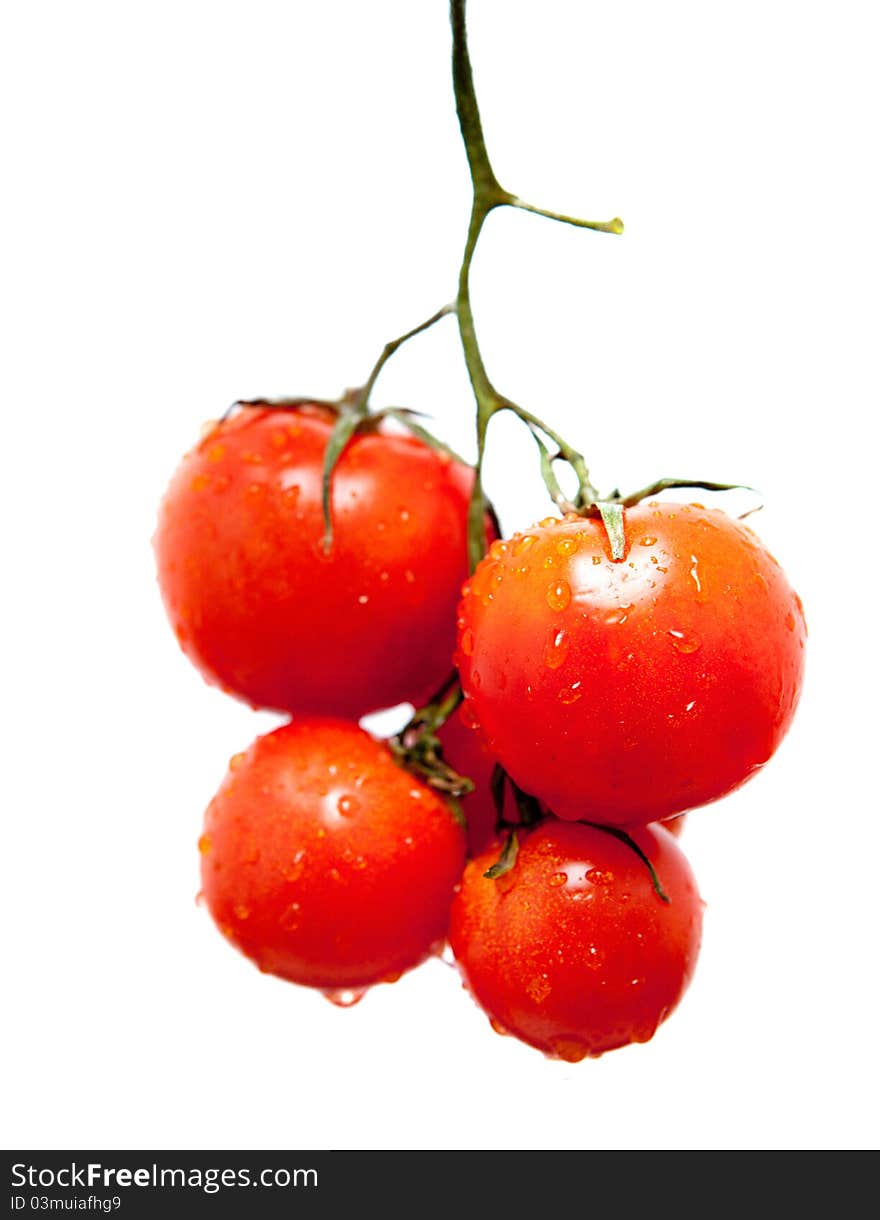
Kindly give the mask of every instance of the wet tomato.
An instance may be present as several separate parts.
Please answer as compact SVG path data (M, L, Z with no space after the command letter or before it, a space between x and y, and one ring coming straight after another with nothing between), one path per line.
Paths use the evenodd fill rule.
M231 942L266 973L323 990L341 1002L352 1002L364 989L415 966L445 939L452 896L464 863L466 837L442 798L396 765L387 748L352 722L303 718L258 738L246 752L233 758L220 789L208 807L200 843L203 898L215 922Z
M703 904L688 862L671 835L660 826L633 829L630 835L652 865L669 902L657 894L648 867L633 848L606 830L551 818L529 831L518 831L519 849L512 870L494 880L483 875L498 857L498 843L468 863L452 908L450 944L467 989L499 1032L509 1033L553 1058L575 1061L649 1039L680 1002L694 972L701 941Z
M334 416L319 406L280 411L248 407L215 426L182 460L163 499L154 540L160 591L182 649L208 681L260 708L353 718L404 702L423 703L450 673L455 634L455 607L467 569L466 532L472 470L413 437L374 431L356 435L340 457L332 480L333 545L325 551L321 470Z
M562 818L641 825L715 801L754 775L773 755L792 721L802 687L806 630L801 603L778 563L749 528L715 508L655 502L625 510L626 556L615 563L602 521L572 516L545 522L504 542L495 542L467 585L459 611L458 664L471 722L478 722L489 748L515 780Z

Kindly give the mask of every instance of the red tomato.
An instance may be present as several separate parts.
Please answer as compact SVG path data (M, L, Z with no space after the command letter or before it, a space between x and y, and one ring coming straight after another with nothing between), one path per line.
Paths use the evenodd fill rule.
M444 760L459 774L474 782L474 791L459 799L467 824L468 854L475 855L482 851L495 837L497 813L491 789L491 782L496 761L480 736L462 718L461 705L436 732L442 747ZM515 804L505 790L505 816L511 820L516 820Z
M386 747L353 723L308 718L288 724L257 739L246 752L232 759L224 782L208 808L200 846L203 895L213 919L231 942L265 972L333 993L358 991L412 968L445 939L451 900L465 860L465 835L441 797L397 766Z
M437 731L442 747L444 759L456 772L474 782L474 790L459 800L467 821L468 854L472 857L481 853L496 837L497 811L491 788L491 783L496 761L478 730L474 731L463 717L467 715L467 705L461 705ZM520 820L509 786L505 784L503 810L506 823L515 825ZM680 837L687 817L682 814L663 822L664 828L676 837Z
M508 1032L551 1057L573 1062L636 1042L646 1042L678 1005L694 972L701 941L703 904L687 860L673 839L662 827L635 828L631 836L652 863L669 903L655 892L648 867L633 849L605 830L550 818L529 832L519 831L519 851L512 870L493 881L483 875L498 857L498 843L468 864L451 912L450 943L466 987L500 1032Z
M336 466L332 483L333 547L325 554L321 495L322 467L333 416L324 408L308 407L286 411L246 408L218 425L183 459L162 502L155 540L159 584L168 614L183 650L208 681L260 708L355 718L402 702L423 703L449 675L455 638L455 608L467 570L467 514L473 471L413 437L375 432L355 435Z
M549 520L506 542L495 542L467 585L459 611L458 665L471 719L478 721L488 745L517 783L563 818L639 825L709 803L742 784L770 759L790 725L802 687L806 630L801 603L779 566L750 529L715 508L654 502L625 511L626 555L614 563L602 521L574 516Z

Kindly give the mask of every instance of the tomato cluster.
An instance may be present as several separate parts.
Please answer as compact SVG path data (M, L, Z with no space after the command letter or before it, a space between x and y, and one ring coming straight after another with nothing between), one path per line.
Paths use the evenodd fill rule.
M709 805L752 777L771 758L791 722L801 690L806 629L802 609L782 570L751 530L719 510L662 501L625 509L623 558L615 556L602 518L569 514L495 541L471 574L468 569L469 502L475 473L447 452L369 419L346 440L327 484L325 458L337 417L326 405L298 404L245 406L214 426L182 460L163 499L154 541L160 590L181 647L206 680L254 707L284 712L290 719L236 756L207 811L199 844L203 898L219 930L260 969L348 1004L449 945L466 988L495 1025L551 1057L574 1061L650 1038L683 998L699 956L703 902L677 838L685 812ZM390 742L377 740L359 724L368 713L408 702L420 710L449 685L463 697Z

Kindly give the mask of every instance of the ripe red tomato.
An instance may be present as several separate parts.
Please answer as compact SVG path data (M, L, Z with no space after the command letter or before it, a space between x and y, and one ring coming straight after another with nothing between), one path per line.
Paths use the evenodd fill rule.
M496 838L497 810L491 788L493 773L497 761L491 753L480 732L473 730L465 718L469 710L467 705L461 705L436 732L441 743L444 760L459 774L474 782L474 790L459 799L467 824L468 855L472 857L481 853ZM517 824L520 820L509 786L505 784L503 810L506 824ZM688 815L682 814L664 821L665 830L679 838Z
M749 528L714 508L653 502L625 512L626 555L614 563L602 522L573 516L545 522L505 542L495 542L465 588L460 610L457 662L472 721L477 719L489 747L516 782L563 818L640 825L709 803L742 784L770 759L790 725L802 687L806 630L802 606L779 565Z
M393 979L422 960L445 939L451 900L465 860L465 835L441 797L397 766L386 747L353 723L304 718L259 737L246 752L233 758L221 787L207 809L200 847L203 895L213 919L228 939L263 971L337 995L349 989L348 1003L371 984Z
M451 912L450 944L466 987L500 1032L508 1032L551 1057L573 1062L636 1042L647 1042L680 1002L694 972L701 941L703 904L687 860L671 836L660 826L633 829L632 837L653 865L669 903L655 892L649 870L632 847L602 829L550 818L530 831L519 831L519 850L512 870L493 881L483 875L498 857L498 843L468 864Z
M467 822L468 854L472 856L481 852L495 837L497 812L491 789L491 783L496 761L479 733L475 732L462 718L462 704L436 731L442 747L444 760L459 774L473 781L475 789L459 800ZM506 817L515 822L516 812L514 804L506 790L504 808Z
M375 432L355 435L339 460L332 479L333 546L325 553L321 471L333 417L327 409L310 406L280 411L247 407L217 426L184 457L163 500L154 541L160 590L182 649L208 681L260 708L353 718L404 702L423 703L450 674L455 638L455 608L467 570L467 514L473 471L413 437Z

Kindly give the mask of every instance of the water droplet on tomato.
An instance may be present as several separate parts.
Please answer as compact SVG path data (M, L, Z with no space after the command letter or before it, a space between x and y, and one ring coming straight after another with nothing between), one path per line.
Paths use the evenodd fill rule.
M566 537L559 540L556 545L556 553L563 557L567 557L573 554L578 548L578 544L576 538Z
M500 539L496 539L492 543L489 549L489 556L494 560L499 560L506 556L509 548L507 543Z
M233 907L233 912L236 918L243 921L249 918L251 912L249 907L243 903L238 903Z
M594 885L601 886L608 886L614 881L614 876L612 872L595 867L591 867L585 874L585 879Z
M790 631L794 631L796 624L794 616L789 612L784 619L786 628Z
M208 476L204 474L198 474L192 478L190 486L192 491L196 492L200 492L206 489L210 484L210 480Z
M571 1063L580 1062L590 1054L589 1046L580 1039L572 1037L554 1039L551 1043L552 1057Z
M201 907L205 905L205 895L203 890L199 890L195 896L195 904L197 907Z
M568 653L569 642L564 629L558 629L553 632L550 640L544 650L543 658L545 666L553 671L562 666Z
M472 656L474 651L474 634L472 628L466 628L462 634L460 641L461 652L466 656Z
M514 547L513 554L518 557L523 554L532 547L536 540L534 535L526 534L516 540Z
M548 880L548 885L553 888L557 888L566 884L568 877L566 873L560 871L552 874Z
M599 566L602 562L602 557L598 555L594 555L591 557L591 561L594 566Z
M655 545L657 541L656 537L648 535L640 539L640 545L645 547L649 547Z
M352 817L358 810L358 801L350 795L346 794L339 797L337 804L337 809L339 814L344 817Z
M465 699L461 706L461 709L459 714L461 722L467 727L473 729L477 729L480 727L479 718L472 704L469 700Z
M369 596L366 594L362 594L358 596L357 601L359 605L366 605L369 601Z
M198 840L198 849L201 855L205 855L211 850L211 840L209 835L205 832Z
M583 687L581 681L577 681L570 686L562 688L558 693L558 698L560 702L566 705L571 705L578 701L583 695Z
M360 1002L366 993L367 988L331 988L322 990L323 997L335 1006L343 1008L350 1008Z
M217 463L221 461L225 455L226 449L224 445L217 443L208 447L205 454L207 460L213 463Z
M670 629L668 633L672 638L672 642L676 650L684 654L689 654L698 650L701 646L701 641L698 636L674 629Z
M509 1036L509 1030L496 1019L490 1016L489 1021L490 1025L494 1032L500 1036Z
M550 608L556 611L562 611L568 606L571 600L571 588L567 581L563 580L559 580L548 586L546 594L546 601Z
M281 928L286 931L294 931L299 927L301 907L300 903L296 902L292 902L285 910L279 918L278 923Z

